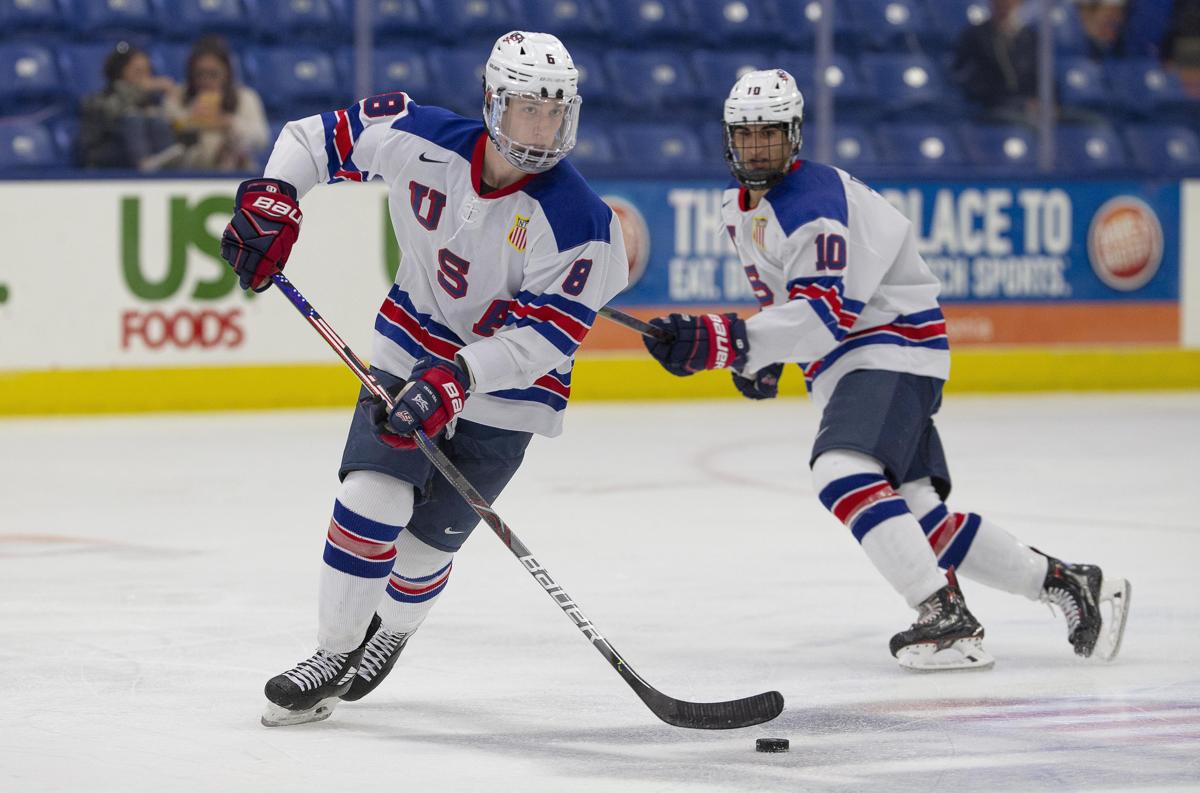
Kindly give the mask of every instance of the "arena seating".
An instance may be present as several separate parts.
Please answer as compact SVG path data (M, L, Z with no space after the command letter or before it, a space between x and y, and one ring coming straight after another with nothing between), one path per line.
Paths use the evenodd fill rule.
M798 0L374 0L371 91L408 90L416 100L475 116L480 108L479 85L489 42L517 21L561 35L575 53L584 101L577 163L590 174L650 173L704 177L721 170L720 102L736 77L747 69L777 66L790 70L807 99L807 154L815 150L816 91L822 83L832 91L834 114L833 162L872 175L1009 175L1014 166L1034 172L1038 165L1036 129L999 123L965 102L946 72L950 52L962 27L987 18L987 0L841 0L833 16L835 58L824 74L816 75L814 51L820 4ZM275 130L290 118L354 102L353 0L0 0L0 124L5 129L3 163L7 170L71 167L80 103L103 86L102 64L116 42L124 40L146 48L157 71L181 80L191 44L202 33L222 34L233 49L235 73L261 94ZM1055 132L1055 169L1060 175L1200 174L1200 100L1187 94L1178 77L1149 55L1106 61L1091 60L1072 5L1057 0L1052 15L1056 63L1055 90L1067 123ZM1160 36L1170 0L1144 0L1130 23L1130 36Z

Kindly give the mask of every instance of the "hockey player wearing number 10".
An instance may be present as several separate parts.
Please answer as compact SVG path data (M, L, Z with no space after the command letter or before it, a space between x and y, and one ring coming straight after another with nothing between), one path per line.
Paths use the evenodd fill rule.
M559 40L547 34L514 31L498 39L485 66L482 124L395 93L368 98L350 107L289 123L279 137L262 177L242 183L221 250L249 289L263 290L286 261L301 224L298 200L319 182L383 180L388 184L390 215L404 259L375 319L372 364L377 377L398 397L392 413L363 389L338 472L342 480L328 528L320 577L316 653L266 683L267 727L325 719L339 700L357 700L378 686L447 584L454 556L479 521L474 511L433 468L410 436L418 428L428 435L486 499L493 501L517 470L532 434L558 435L570 390L573 355L594 321L595 312L623 288L629 275L619 221L564 158L575 144L581 100L572 59ZM323 264L334 269L357 266L350 258Z
M890 650L902 666L913 669L987 668L994 662L982 647L984 629L967 608L954 571L980 583L1058 606L1067 621L1069 642L1079 656L1112 659L1119 650L1129 603L1130 584L1105 575L1097 565L1067 564L1023 544L987 518L949 511L950 474L933 420L950 367L946 326L938 301L939 284L917 250L911 223L875 191L843 171L799 158L804 99L787 71L770 70L747 73L735 83L724 105L725 152L736 182L725 192L723 217L762 309L744 322L734 314L693 317L675 314L651 322L671 334L673 341L645 340L650 353L669 371L682 377L703 369L731 368L736 388L751 399L773 398L784 362L801 362L809 393L823 412L810 460L815 488L823 505L846 525L881 574L918 614L917 622L891 639Z

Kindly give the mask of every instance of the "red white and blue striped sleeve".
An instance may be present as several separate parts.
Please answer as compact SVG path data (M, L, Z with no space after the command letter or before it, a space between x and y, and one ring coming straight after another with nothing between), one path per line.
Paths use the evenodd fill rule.
M326 112L291 122L284 127L275 145L265 170L265 176L286 180L296 186L299 194L303 195L320 182L334 183L345 181L365 182L377 175L388 179L386 160L381 155L381 146L387 137L387 131L396 119L408 113L411 100L402 91L369 97L346 108Z

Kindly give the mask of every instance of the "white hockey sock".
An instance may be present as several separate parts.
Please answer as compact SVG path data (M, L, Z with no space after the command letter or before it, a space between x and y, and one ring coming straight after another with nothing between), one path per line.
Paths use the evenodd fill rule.
M383 630L411 634L420 626L447 584L454 554L431 547L410 532L402 532L395 545L397 553L392 571L387 583L386 594L378 608Z
M318 605L318 645L328 651L342 653L351 651L360 644L381 597L396 557L395 540L412 515L414 499L412 486L388 475L371 471L352 471L346 476L338 495L328 533L319 584Z
M815 487L823 504L850 529L876 568L912 608L916 606L947 583L916 519L909 510L904 500L886 481L881 464L866 455L843 450L834 450L823 454L814 462L812 471Z
M993 588L1034 599L1039 597L1048 566L1048 559L1022 543L1002 528L974 513L951 513L940 499L928 478L903 484L900 491L914 513L921 516L920 523L942 568L955 567L964 577Z

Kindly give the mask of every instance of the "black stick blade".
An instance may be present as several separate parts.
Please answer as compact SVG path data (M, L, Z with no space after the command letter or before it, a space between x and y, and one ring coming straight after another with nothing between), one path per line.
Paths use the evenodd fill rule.
M785 706L783 696L776 690L733 701L700 703L680 700L669 697L654 689L636 687L635 691L656 716L672 726L695 729L734 729L752 726L769 721L779 716Z

